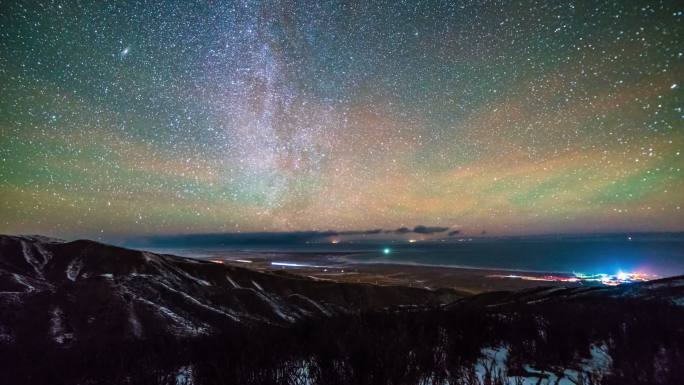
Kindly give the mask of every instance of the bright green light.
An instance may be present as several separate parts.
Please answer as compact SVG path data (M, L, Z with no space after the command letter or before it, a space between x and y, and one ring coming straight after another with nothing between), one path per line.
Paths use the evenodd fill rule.
M391 248L385 248L384 247L383 252L385 255L389 254L391 250L389 249Z

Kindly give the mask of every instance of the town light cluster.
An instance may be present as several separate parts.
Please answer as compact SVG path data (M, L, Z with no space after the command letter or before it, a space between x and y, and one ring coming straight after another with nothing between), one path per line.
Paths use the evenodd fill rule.
M533 281L556 282L562 282L597 283L609 286L614 286L625 283L643 282L658 278L657 276L636 272L627 273L621 271L616 274L607 274L603 273L597 274L589 274L575 273L566 276L560 275L525 275L509 274L503 275L497 274L487 276L494 278L506 278L519 279Z

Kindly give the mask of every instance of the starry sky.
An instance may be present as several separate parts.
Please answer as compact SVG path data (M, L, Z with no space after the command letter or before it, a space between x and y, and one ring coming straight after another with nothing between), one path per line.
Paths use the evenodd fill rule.
M684 42L684 6L679 1L391 1L342 1L139 1L81 1L5 2L0 17L0 232L101 237L135 234L272 231L346 230L426 225L459 229L464 234L517 234L557 232L684 231Z

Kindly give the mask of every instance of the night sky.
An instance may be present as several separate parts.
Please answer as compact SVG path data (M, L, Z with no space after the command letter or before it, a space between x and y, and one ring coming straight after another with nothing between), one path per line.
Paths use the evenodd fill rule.
M684 230L684 15L681 1L453 1L321 2L260 1L191 3L187 1L114 2L88 1L3 2L0 14L0 233L41 233L50 235L103 237L131 234L391 228L421 224L461 229L464 234L512 234L525 233Z

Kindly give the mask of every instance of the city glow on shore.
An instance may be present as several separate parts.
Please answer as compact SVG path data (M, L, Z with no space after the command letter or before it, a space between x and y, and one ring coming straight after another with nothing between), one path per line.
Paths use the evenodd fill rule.
M504 278L519 279L531 281L554 282L561 282L598 283L609 286L616 286L620 284L626 283L643 282L659 278L658 276L637 272L628 273L620 271L615 274L607 274L603 273L588 275L590 274L574 273L570 276L550 275L537 276L510 274L504 275L496 274L487 276L491 278Z

